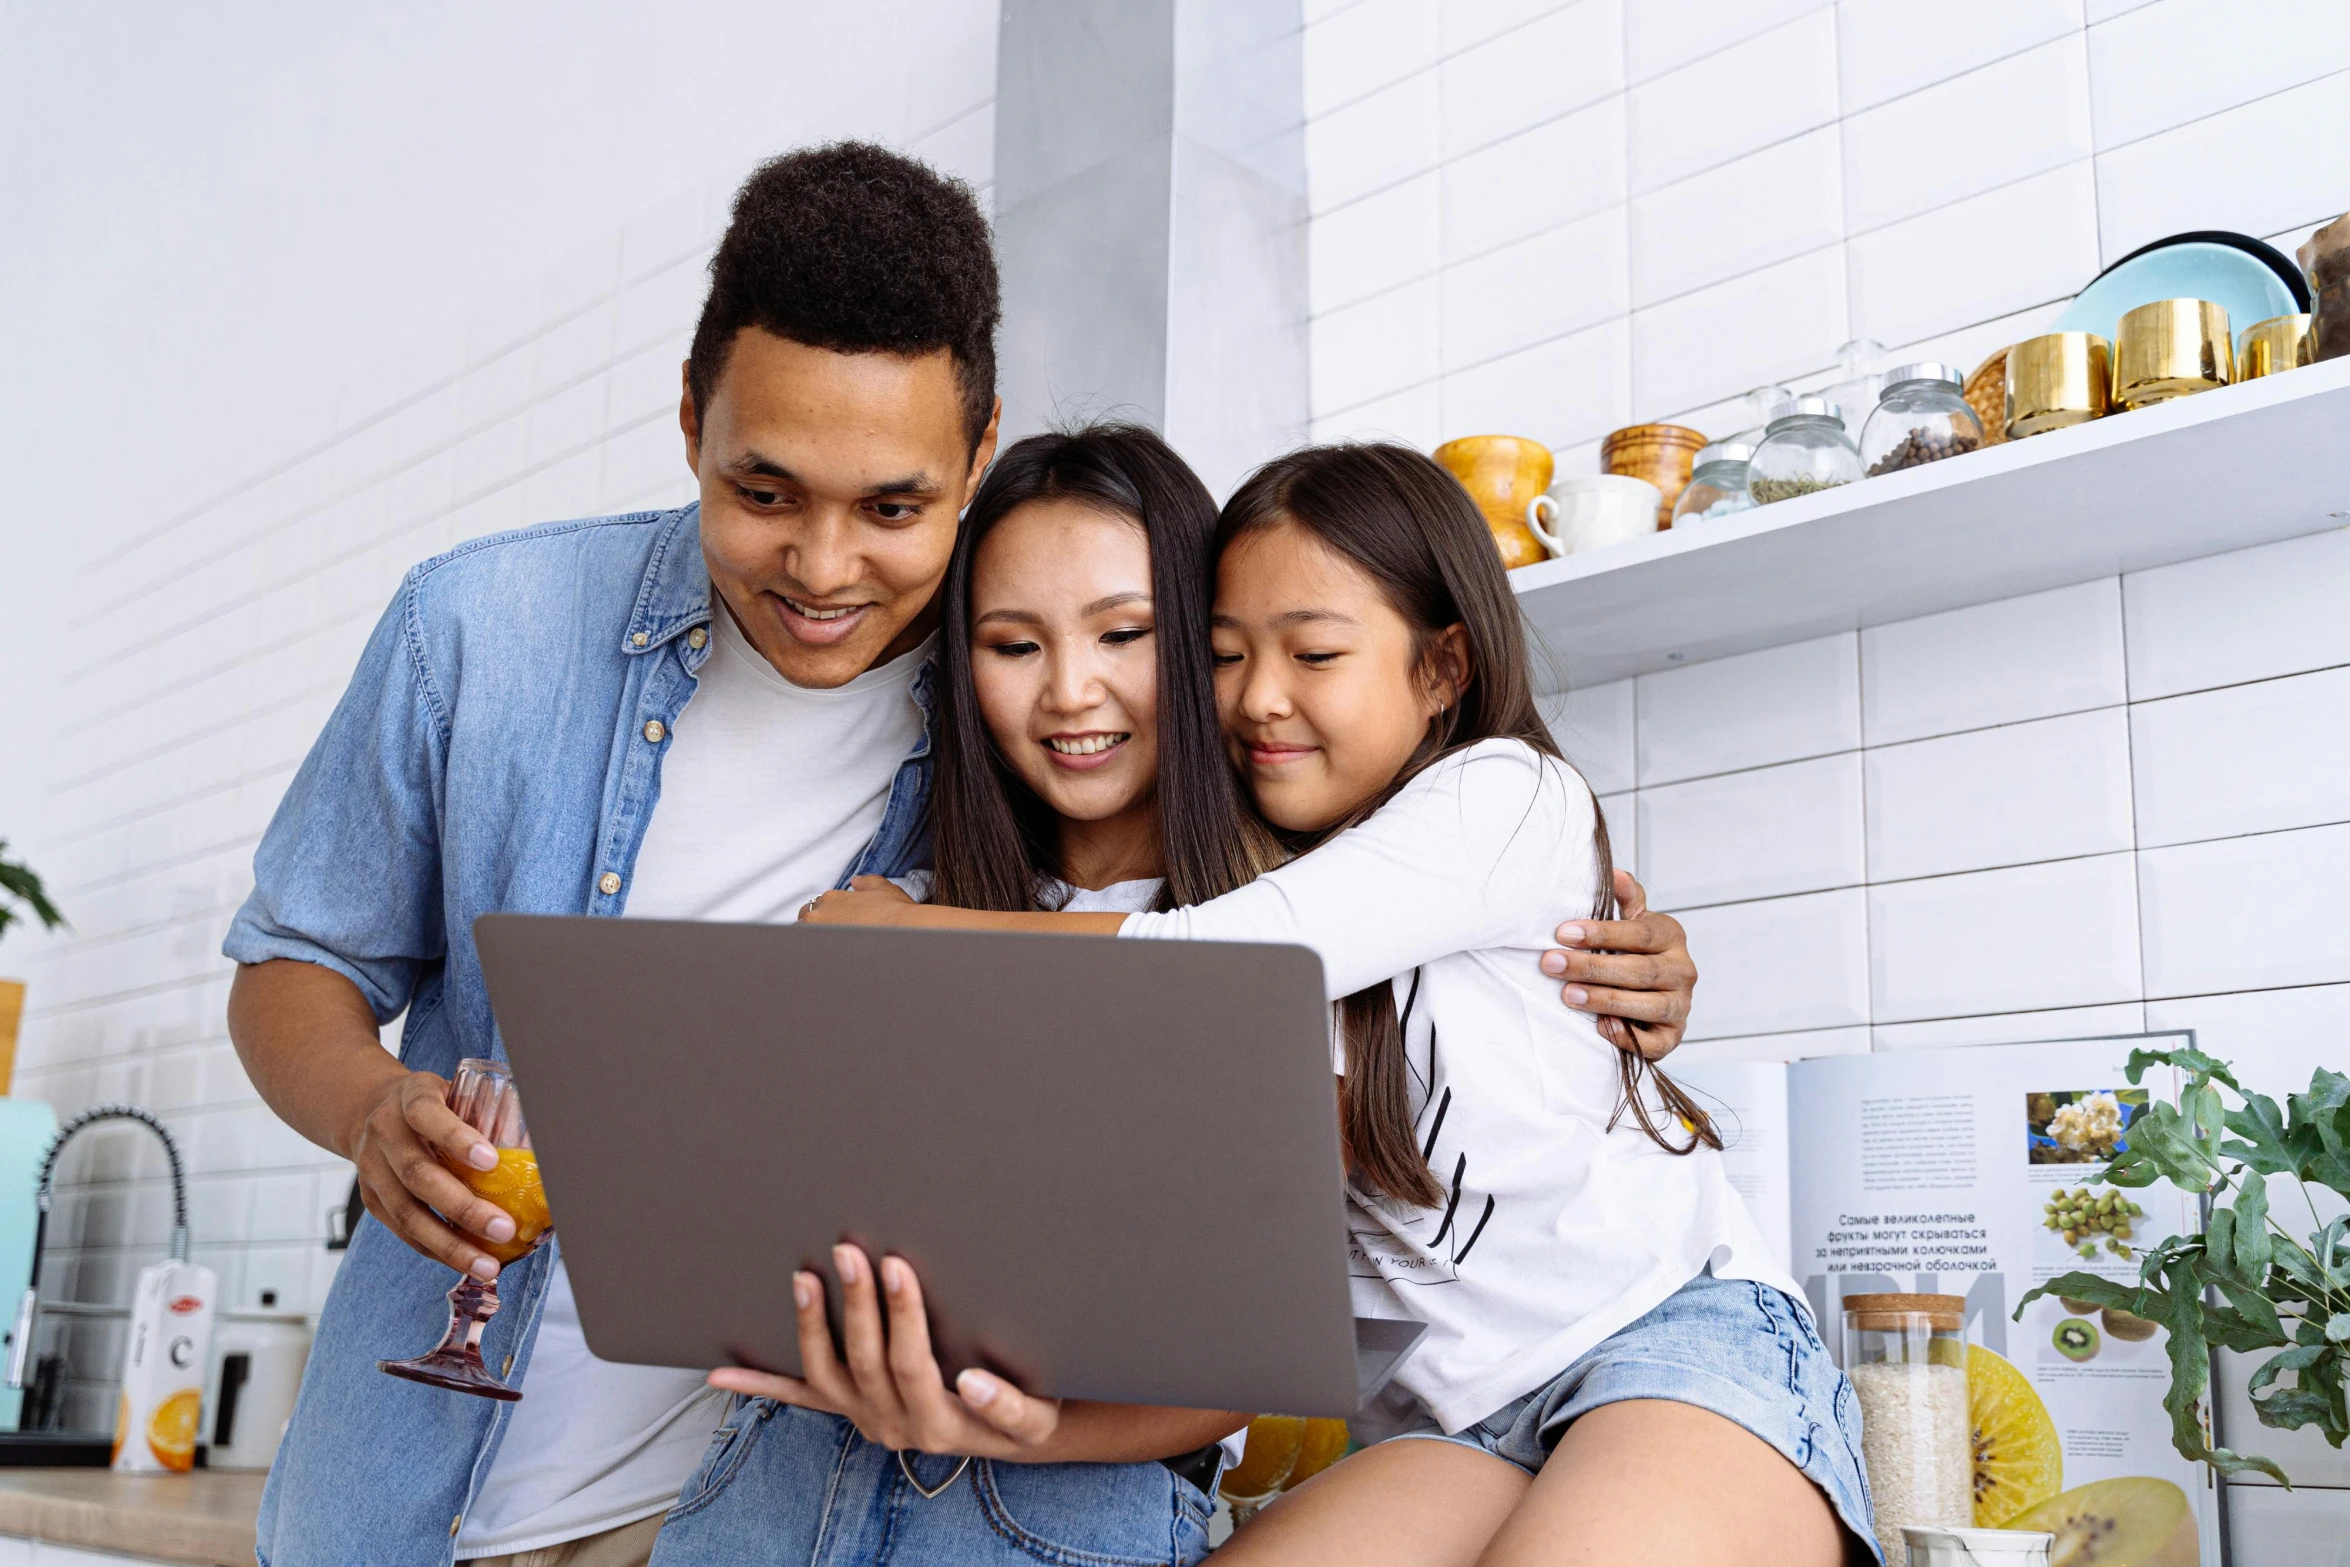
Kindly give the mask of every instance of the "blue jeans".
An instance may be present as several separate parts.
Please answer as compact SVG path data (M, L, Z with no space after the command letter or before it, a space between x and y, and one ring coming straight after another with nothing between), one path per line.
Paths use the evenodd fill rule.
M1861 1454L1861 1419L1854 1390L1830 1357L1807 1313L1780 1291L1758 1283L1698 1275L1650 1313L1601 1342L1556 1377L1477 1424L1448 1436L1424 1416L1394 1432L1395 1439L1439 1439L1476 1447L1537 1474L1573 1420L1608 1403L1656 1398L1692 1405L1729 1419L1770 1445L1822 1490L1849 1533L1876 1558L1870 1501Z
M730 1567L734 1564L788 1564L792 1567L999 1567L1059 1564L1063 1567L1191 1567L1207 1558L1211 1497L1161 1464L1028 1464L890 1451L865 1441L846 1419L738 1397L701 1467L689 1477L657 1540L651 1567Z

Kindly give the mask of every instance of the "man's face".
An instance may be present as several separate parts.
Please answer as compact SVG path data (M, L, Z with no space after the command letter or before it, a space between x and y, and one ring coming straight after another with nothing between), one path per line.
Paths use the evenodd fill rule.
M917 357L814 349L754 327L739 331L705 410L696 410L689 386L680 408L689 459L700 485L702 543L713 585L750 640L784 678L806 688L833 688L916 646L938 622L934 600L953 549L959 514L995 449L993 417L975 453L967 443L953 358L945 348Z

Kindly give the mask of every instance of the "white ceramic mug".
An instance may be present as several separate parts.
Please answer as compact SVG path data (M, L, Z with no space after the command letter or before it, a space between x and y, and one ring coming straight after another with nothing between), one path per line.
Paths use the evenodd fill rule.
M1605 548L1656 531L1662 492L1648 481L1624 475L1597 475L1562 479L1546 494L1534 497L1527 505L1527 525L1554 557Z

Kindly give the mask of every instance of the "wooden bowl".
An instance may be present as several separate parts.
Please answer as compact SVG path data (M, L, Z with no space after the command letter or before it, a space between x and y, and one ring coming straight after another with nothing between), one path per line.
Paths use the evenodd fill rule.
M1674 504L1690 479L1696 452L1709 443L1706 436L1692 428L1653 422L1624 428L1611 433L1601 442L1601 464L1606 473L1641 479L1656 486L1662 497L1657 523L1659 531L1670 529Z
M1990 356L1969 375L1963 386L1962 395L1977 416L1982 428L1982 445L1987 446L2006 442L2006 372L2009 349L2003 348Z

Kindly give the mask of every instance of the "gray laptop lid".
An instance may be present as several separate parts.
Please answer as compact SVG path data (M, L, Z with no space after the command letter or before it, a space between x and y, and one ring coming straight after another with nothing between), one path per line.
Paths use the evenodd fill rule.
M908 1258L922 1278L942 1365L992 1367L1038 1394L1342 1417L1358 1404L1357 1342L1349 1308L1333 1081L1319 959L1302 947L489 914L474 929L497 1020L521 1092L589 1347L604 1360L702 1368L734 1362L798 1372L789 1278L802 1265L830 1280L829 1246L843 1238ZM1361 1383L1380 1381L1415 1333L1388 1324L1365 1340Z

